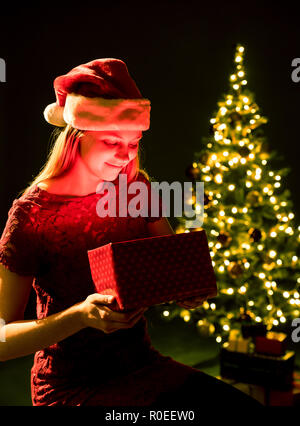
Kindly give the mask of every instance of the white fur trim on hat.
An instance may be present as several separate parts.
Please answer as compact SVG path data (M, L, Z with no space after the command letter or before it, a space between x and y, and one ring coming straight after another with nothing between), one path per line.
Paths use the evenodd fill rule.
M92 98L73 93L67 95L64 107L52 108L50 104L45 110L44 115L47 121L56 125L64 125L69 124L73 127L82 130L89 130L93 131L102 130L147 130L150 125L150 101L144 98L138 99L107 99L99 97ZM56 124L64 122L66 124ZM47 118L45 112L48 112Z
M67 123L64 120L63 115L64 107L60 106L56 103L52 103L47 106L44 111L44 117L47 122L56 126L61 127L66 126Z

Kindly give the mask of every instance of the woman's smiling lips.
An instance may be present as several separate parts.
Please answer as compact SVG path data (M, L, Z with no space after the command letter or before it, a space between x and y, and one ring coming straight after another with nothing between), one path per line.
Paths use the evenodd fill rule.
M112 167L118 168L122 168L125 166L116 166L106 162L106 164Z

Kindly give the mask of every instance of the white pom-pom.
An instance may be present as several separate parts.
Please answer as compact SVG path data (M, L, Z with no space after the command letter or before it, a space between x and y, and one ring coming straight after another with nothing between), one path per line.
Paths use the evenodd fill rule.
M56 103L52 103L47 106L44 111L44 117L47 122L53 125L60 127L64 127L67 123L65 122L63 117L64 107L60 106Z

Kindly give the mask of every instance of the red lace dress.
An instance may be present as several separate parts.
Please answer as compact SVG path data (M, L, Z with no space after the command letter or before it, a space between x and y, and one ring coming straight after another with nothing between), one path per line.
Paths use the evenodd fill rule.
M76 303L83 301L88 295L95 292L88 261L87 250L112 242L148 237L147 221L153 221L158 219L141 217L98 217L96 210L96 203L102 195L95 193L83 196L69 196L52 194L35 186L28 193L13 201L0 242L0 262L11 271L24 275L34 276L33 286L37 296L37 318L41 319L65 309ZM189 375L198 370L175 361L171 357L160 354L151 344L147 329L147 319L143 316L140 321L131 328L121 330L108 334L93 328L86 328L61 341L35 353L33 366L31 370L31 385L32 403L36 406L42 405L53 406L57 405L140 406L150 405L162 392L167 392L181 385ZM140 172L138 179L150 184Z

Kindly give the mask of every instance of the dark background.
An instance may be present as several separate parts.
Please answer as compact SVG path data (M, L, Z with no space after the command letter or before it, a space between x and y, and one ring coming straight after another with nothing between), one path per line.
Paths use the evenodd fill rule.
M203 146L202 137L208 135L208 123L223 93L227 92L236 43L244 44L247 86L255 95L255 99L261 109L260 113L270 120L265 126L265 134L271 146L285 157L283 167L292 167L285 184L291 189L297 219L300 212L300 195L298 190L299 172L297 151L300 143L299 130L300 83L294 83L291 78L293 58L300 57L300 40L295 3L280 4L260 1L239 2L163 1L158 2L126 1L98 2L94 5L86 2L71 5L51 3L51 6L17 6L13 4L1 14L1 56L7 63L7 83L0 83L0 140L1 198L0 227L4 228L10 203L38 172L46 160L52 128L41 115L46 105L55 101L53 79L74 67L96 58L113 57L123 59L144 97L150 98L152 105L150 130L143 136L144 166L158 181L185 181L185 168L193 161L193 153Z
M47 6L19 5L13 2L1 11L0 40L0 55L7 63L7 82L0 84L0 229L4 229L8 211L18 192L25 188L45 163L53 128L43 118L43 109L55 100L53 81L57 76L68 72L71 68L96 58L113 57L124 60L143 95L152 101L150 130L144 133L143 142L144 164L149 173L159 181L185 181L185 168L193 162L193 154L203 147L202 137L209 135L209 120L217 107L217 103L227 91L232 70L236 42L245 46L245 64L248 83L247 88L253 92L261 114L270 120L264 127L266 137L272 148L285 157L282 167L290 167L291 171L285 182L291 193L297 223L299 224L300 208L298 151L300 142L299 131L300 84L291 80L292 60L300 55L300 41L298 16L295 2L278 3L258 1L236 2L161 1L99 1L95 5L85 2L68 4L63 2ZM29 402L28 369L33 361L31 355L23 360L13 360L3 365L2 375L7 372L6 383L11 385L12 404L19 400ZM168 340L168 354L191 366L196 360L187 360L188 351L178 355Z

